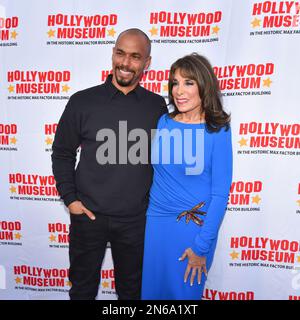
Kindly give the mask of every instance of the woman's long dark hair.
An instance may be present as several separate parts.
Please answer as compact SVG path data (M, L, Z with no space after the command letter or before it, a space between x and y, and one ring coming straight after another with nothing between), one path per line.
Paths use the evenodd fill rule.
M228 130L230 123L230 115L226 113L223 109L221 94L217 78L209 61L203 56L196 53L191 54L183 57L174 62L171 67L168 86L169 98L169 104L174 105L175 109L170 116L174 118L178 114L180 113L176 107L172 93L175 71L180 70L181 76L195 81L197 84L201 101L201 112L205 112L205 119L207 130L211 132L218 132L223 126Z

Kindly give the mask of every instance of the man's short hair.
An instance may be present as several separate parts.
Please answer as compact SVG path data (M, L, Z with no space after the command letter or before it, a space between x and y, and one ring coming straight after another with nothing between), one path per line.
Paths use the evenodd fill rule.
M117 39L116 42L117 43L120 37L125 34L138 35L143 36L146 41L147 45L147 56L150 56L151 52L151 41L147 35L146 33L141 30L137 28L131 28L123 31L119 34Z

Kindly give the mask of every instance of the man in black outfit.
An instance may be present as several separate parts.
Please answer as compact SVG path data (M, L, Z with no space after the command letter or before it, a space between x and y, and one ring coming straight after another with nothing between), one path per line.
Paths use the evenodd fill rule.
M107 242L111 242L111 247L115 273L116 290L119 299L140 299L140 294L145 222L145 214L148 203L148 195L152 180L152 169L149 161L138 163L130 163L124 156L124 147L126 152L138 141L124 140L124 127L129 132L138 128L142 129L148 134L147 149L151 143L150 130L156 128L157 122L161 115L167 112L166 104L162 97L139 86L139 81L144 70L149 67L151 60L150 54L151 42L145 33L138 29L129 29L120 34L113 49L112 62L113 74L109 76L105 83L76 93L72 95L62 115L58 125L53 146L52 161L53 171L57 184L57 188L65 204L69 208L71 222L69 254L70 262L70 271L69 276L72 286L69 293L72 300L91 300L96 298L100 281L101 267L105 253ZM115 133L116 139L116 150L112 152L109 146L106 153L101 153L109 139L103 139L102 128ZM80 161L75 171L77 148L81 146Z

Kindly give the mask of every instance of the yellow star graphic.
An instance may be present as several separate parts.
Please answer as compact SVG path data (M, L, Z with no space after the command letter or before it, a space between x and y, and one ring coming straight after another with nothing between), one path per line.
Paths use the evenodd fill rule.
M16 280L15 281L17 284L22 283L22 278L18 277L14 279Z
M168 92L168 84L163 84L163 91Z
M151 34L151 36L158 35L158 28L157 28L153 26L152 29L149 30L149 31Z
M62 92L69 92L67 91L71 88L66 84L64 85L62 85Z
M252 203L254 203L259 204L259 203L261 200L261 198L257 195L254 197L252 197Z
M260 27L260 24L261 20L256 18L250 23L252 24L252 28L259 27Z
M16 39L16 38L18 34L15 30L11 32L11 37L12 39Z
M270 87L270 86L272 82L270 78L265 79L267 80L263 80L263 86L266 87Z
M55 37L55 30L50 29L47 33L49 38L54 37Z
M20 233L16 233L15 235L15 239L16 239L20 240L22 236Z
M110 36L114 37L116 32L114 29L114 28L109 29L111 30L107 30L108 32L108 36Z
M49 238L51 242L56 242L56 235L55 237L52 233L51 236Z
M230 255L233 261L234 260L239 258L239 253L234 251L234 249L232 253L230 253Z
M109 282L105 281L102 282L102 287L105 288L109 288Z
M240 147L245 146L247 146L247 143L248 139L244 139L242 136L242 139L237 142L240 144Z
M297 202L300 207L300 200L295 201Z
M14 91L14 87L15 86L11 85L8 87L9 93L15 92Z
M16 187L12 186L11 185L10 189L9 189L11 193L16 193Z
M10 143L12 144L16 144L17 140L15 137L11 137L13 138L10 138Z
M45 141L47 145L51 145L53 143L53 139L49 137L47 137L47 139Z
M211 29L213 30L212 34L218 34L218 33L220 29L218 26L216 26Z
M297 262L300 263L300 256L297 257Z
M66 283L67 286L71 287L72 285L71 281L67 280Z

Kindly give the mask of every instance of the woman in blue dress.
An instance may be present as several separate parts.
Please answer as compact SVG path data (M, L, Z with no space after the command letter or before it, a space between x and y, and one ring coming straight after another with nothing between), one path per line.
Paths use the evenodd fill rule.
M208 60L202 56L194 53L177 60L171 67L169 81L169 99L175 110L170 114L165 114L160 118L152 146L152 162L154 170L153 184L150 193L150 199L147 215L143 269L142 292L142 299L173 300L201 300L207 275L212 263L219 229L225 212L232 178L232 149L230 123L230 117L223 109L218 81Z

